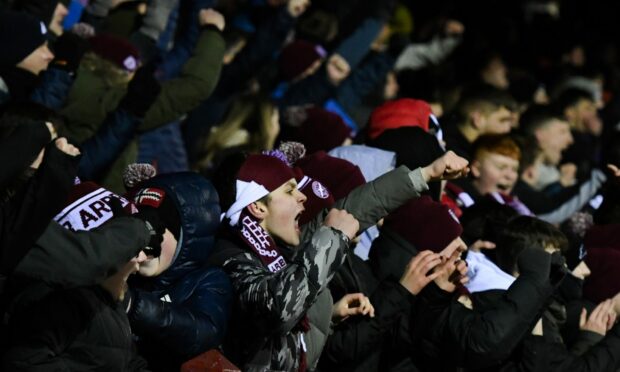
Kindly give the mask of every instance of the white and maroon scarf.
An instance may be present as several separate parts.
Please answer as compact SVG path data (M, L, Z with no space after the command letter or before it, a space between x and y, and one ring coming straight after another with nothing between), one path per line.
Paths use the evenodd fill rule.
M273 239L266 230L261 227L257 219L245 210L243 210L240 215L238 229L236 229L239 236L252 251L257 254L262 263L267 267L270 272L276 273L286 267L287 263ZM300 336L301 343L299 372L305 372L307 368L306 349L305 343L303 335L310 330L310 324L306 314L300 320L296 326L302 333Z
M261 227L258 220L245 210L241 214L239 228L237 231L239 236L252 251L257 254L261 261L272 273L276 273L286 267L287 263L273 239L266 230Z

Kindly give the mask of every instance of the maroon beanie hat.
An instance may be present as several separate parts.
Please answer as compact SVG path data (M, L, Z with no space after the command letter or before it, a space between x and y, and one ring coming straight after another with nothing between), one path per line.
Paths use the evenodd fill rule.
M604 248L588 248L588 253L585 258L585 262L591 271L591 275L587 277L584 282L583 293L585 298L595 303L600 303L600 302L613 297L620 291L620 251L611 247Z
M429 128L429 120L432 113L431 107L426 101L407 98L403 98L387 102L377 108L373 111L369 120L368 129L368 135L370 139L374 139L386 130L409 126L418 126L428 132Z
M138 68L140 59L139 50L126 39L110 34L99 34L90 39L91 50L101 57L115 64L120 68L128 72L133 72Z
M328 188L319 181L305 175L298 184L298 189L308 198L304 203L304 210L301 215L299 221L300 226L302 226L309 222L323 209L331 207L335 202L334 196L330 192Z
M385 220L384 227L399 235L410 243L420 251L430 250L438 254L455 239L460 236L463 230L461 225L454 213L446 206L440 203L433 201L430 196L424 196L411 200L389 215Z
M100 226L114 216L114 212L111 206L110 202L112 198L117 198L127 214L135 213L137 210L134 205L124 198L92 182L82 182L73 186L69 194L68 203L64 209L54 217L54 220L67 229L74 231L85 231L93 229Z
M351 130L344 122L340 116L336 114L319 107L311 107L306 110L306 119L299 129L299 142L303 143L310 154L320 150L327 151L342 145L345 140L351 137Z
M295 40L284 47L281 52L279 59L279 68L282 76L286 81L290 81L301 74L307 69L316 61L325 57L327 52L320 46L303 40Z
M591 271L591 275L584 281L584 297L591 301L598 303L614 296L620 291L620 224L593 225L586 233L584 240L584 244L587 249L587 254L585 261Z
M231 226L235 226L238 222L242 210L250 204L262 198L278 188L291 179L296 177L294 170L285 162L287 161L271 155L261 154L255 154L247 157L237 173L236 184L236 196L235 201L226 212L225 216L230 219Z
M322 183L332 193L335 200L338 200L348 195L355 188L366 183L365 179L359 167L346 160L330 156L323 151L319 151L296 161L296 166L302 169L303 173Z
M615 249L620 251L620 224L608 224L604 225L595 225L589 228L586 233L584 239L584 243L588 249L591 248L608 248Z
M261 154L255 154L249 156L242 165L237 175L238 180L246 182L255 182L261 185L270 193L292 178L295 178L295 174L291 168L283 161L275 157Z

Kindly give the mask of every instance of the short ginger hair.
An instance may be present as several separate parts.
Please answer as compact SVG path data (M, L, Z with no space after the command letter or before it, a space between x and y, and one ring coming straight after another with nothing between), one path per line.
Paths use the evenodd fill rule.
M479 137L472 145L473 160L482 160L486 154L498 154L520 161L521 157L521 151L515 140L509 135L501 134L503 135L484 135Z

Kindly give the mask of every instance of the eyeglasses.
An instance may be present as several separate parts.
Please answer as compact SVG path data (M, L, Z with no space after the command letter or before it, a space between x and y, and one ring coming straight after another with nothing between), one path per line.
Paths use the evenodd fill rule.
M147 257L149 257L156 258L160 256L161 252L161 246L154 247L146 246L140 251L143 252L144 252Z

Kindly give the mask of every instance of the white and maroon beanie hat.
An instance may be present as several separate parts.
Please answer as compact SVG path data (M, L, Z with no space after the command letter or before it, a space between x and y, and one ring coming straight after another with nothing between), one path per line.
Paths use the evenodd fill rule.
M264 197L291 179L295 178L295 174L285 161L274 156L259 154L255 154L248 157L239 170L236 181L236 197L234 202L225 214L226 218L230 219L230 225L234 226L238 224L240 215L244 208L250 204Z
M54 218L55 221L67 229L74 231L84 231L91 230L100 226L107 221L114 217L114 212L110 202L114 198L118 199L126 214L131 214L137 212L135 206L126 199L92 182L77 182L74 186L70 192L68 205L59 213Z

